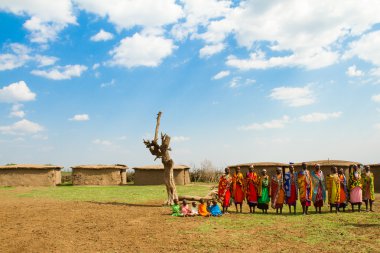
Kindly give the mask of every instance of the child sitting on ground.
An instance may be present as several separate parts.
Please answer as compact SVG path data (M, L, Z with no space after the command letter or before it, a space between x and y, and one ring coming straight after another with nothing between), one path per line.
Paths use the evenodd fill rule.
M188 206L186 199L185 198L182 202L181 212L183 216L187 217L190 216L194 216L191 211L191 210Z
M200 204L198 206L198 211L199 215L205 217L209 217L210 215L210 213L208 212L206 204L204 203L204 199L200 199Z
M178 199L174 199L174 204L171 206L172 210L172 216L178 217L182 217L183 215L182 216L180 205L178 203Z
M222 216L222 213L220 207L218 205L216 200L214 199L212 202L212 204L209 209L210 212L212 216L218 216L216 217Z
M192 201L194 202L192 202L191 213L195 216L199 215L198 210L196 203L197 202Z

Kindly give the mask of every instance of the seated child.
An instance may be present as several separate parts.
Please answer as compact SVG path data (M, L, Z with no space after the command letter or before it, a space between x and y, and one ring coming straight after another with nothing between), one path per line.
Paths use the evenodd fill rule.
M197 202L192 201L194 202L192 202L191 213L195 216L199 215L198 210L196 203Z
M216 200L214 199L212 202L212 204L209 209L210 212L212 216L222 216L222 213L219 206L218 205Z
M188 206L187 201L184 199L182 202L181 212L183 216L187 217L188 216L194 216L191 211L191 210Z
M181 212L181 209L178 203L178 199L174 199L174 205L171 206L172 210L172 216L181 217L183 216Z
M199 215L206 217L209 217L210 215L210 213L208 212L206 204L204 203L204 199L200 199L200 204L198 206L198 211Z

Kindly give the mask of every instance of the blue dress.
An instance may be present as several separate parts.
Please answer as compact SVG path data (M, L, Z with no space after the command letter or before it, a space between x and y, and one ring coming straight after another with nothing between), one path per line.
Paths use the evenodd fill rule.
M220 207L216 204L217 205L211 205L209 209L210 212L212 216L221 216L222 214Z

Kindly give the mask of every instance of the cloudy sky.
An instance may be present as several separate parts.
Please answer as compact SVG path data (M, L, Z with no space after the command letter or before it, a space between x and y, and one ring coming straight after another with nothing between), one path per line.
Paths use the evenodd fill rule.
M152 157L142 144L142 138L152 138L157 111L163 111L161 129L172 136L173 158L177 163L198 164L206 158L218 166L251 161L278 161L283 162L322 159L356 160L364 163L380 161L380 0L328 0L315 1L293 0L264 1L170 0L0 0L0 163L49 163L67 166L92 163L122 163L132 166L152 163Z

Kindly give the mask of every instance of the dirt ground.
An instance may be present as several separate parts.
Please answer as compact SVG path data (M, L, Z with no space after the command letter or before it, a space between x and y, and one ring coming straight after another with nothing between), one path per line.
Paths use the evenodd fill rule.
M292 239L286 238L283 242L280 234L272 236L272 242L260 237L260 228L253 230L248 233L244 232L231 234L231 230L218 226L211 226L211 230L199 231L199 226L206 221L202 217L192 218L176 218L168 215L170 211L167 207L163 207L158 203L140 204L108 203L82 202L51 200L45 200L29 198L9 198L0 195L0 252L174 252L195 252L234 252L247 251L252 252L263 251L277 251L285 252L305 250L313 252L308 245L304 246L292 243Z

